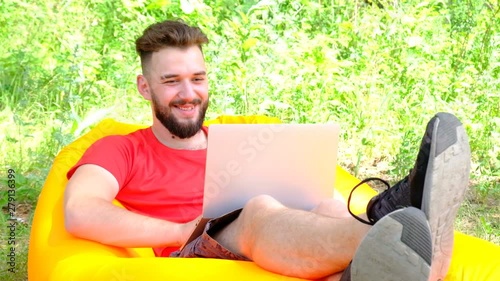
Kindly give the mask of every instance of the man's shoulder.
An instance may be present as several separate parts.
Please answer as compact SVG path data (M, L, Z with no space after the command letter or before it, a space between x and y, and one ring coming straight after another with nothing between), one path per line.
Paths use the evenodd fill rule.
M147 128L139 129L130 133L122 135L109 135L105 136L95 142L108 142L106 143L113 142L123 142L121 143L132 142L141 141L145 139L149 138L148 130L152 130L151 129L150 127Z
M117 149L126 147L130 148L140 146L146 141L147 141L149 137L148 130L150 130L150 127L142 129L123 135L108 135L101 138L96 141L92 144L90 148L101 148Z
M141 129L125 135L107 135L97 140L88 147L76 165L71 168L67 174L68 180L79 166L86 164L92 164L100 166L111 172L119 181L122 184L121 180L124 179L129 166L133 163L135 158L144 150L140 148L145 142L148 128L144 129Z

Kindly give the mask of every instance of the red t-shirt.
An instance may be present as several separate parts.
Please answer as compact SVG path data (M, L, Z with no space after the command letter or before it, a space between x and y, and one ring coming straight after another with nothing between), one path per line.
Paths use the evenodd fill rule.
M191 221L201 214L202 210L205 167L206 163L206 149L200 150L178 150L167 147L158 141L150 127L124 136L107 136L97 141L87 150L79 161L67 174L68 179L72 176L76 169L83 164L94 164L102 167L111 173L119 183L119 191L116 198L126 209L141 214L177 223L183 223ZM154 248L155 256L167 256L178 248L166 248ZM203 131L207 134L207 128L203 126Z

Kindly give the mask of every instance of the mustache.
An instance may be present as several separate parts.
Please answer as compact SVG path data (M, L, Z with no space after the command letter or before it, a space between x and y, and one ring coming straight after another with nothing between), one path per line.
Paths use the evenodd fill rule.
M180 106L188 104L196 105L200 105L202 103L201 99L195 98L197 99L189 100L190 101L184 100L176 100L171 102L170 105L171 106Z

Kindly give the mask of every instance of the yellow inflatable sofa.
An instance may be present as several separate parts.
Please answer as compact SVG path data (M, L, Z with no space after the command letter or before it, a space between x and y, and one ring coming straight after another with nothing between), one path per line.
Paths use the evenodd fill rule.
M63 219L63 193L67 182L66 173L79 159L84 152L93 142L107 135L126 134L146 126L119 123L109 118L100 123L89 132L63 149L56 158L40 195L34 216L31 233L28 260L28 276L30 281L119 281L146 280L150 281L187 280L299 280L265 271L251 262L195 258L191 259L175 258L155 258L151 248L133 249L114 247L75 237L65 231ZM500 247L489 242L456 232L454 249L451 267L446 280L476 281L491 280L500 280ZM208 125L216 123L280 123L279 119L259 116L223 116L205 123ZM336 172L336 188L347 198L349 191L360 181L338 166ZM353 211L358 213L363 212L368 201L376 192L366 185L356 191Z

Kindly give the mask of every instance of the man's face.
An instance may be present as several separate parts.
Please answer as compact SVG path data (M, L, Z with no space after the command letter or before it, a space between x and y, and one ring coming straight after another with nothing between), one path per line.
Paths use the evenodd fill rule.
M185 49L175 48L166 48L152 54L149 71L147 76L153 111L157 120L174 135L182 139L192 137L201 129L209 101L205 62L201 51L196 45Z

